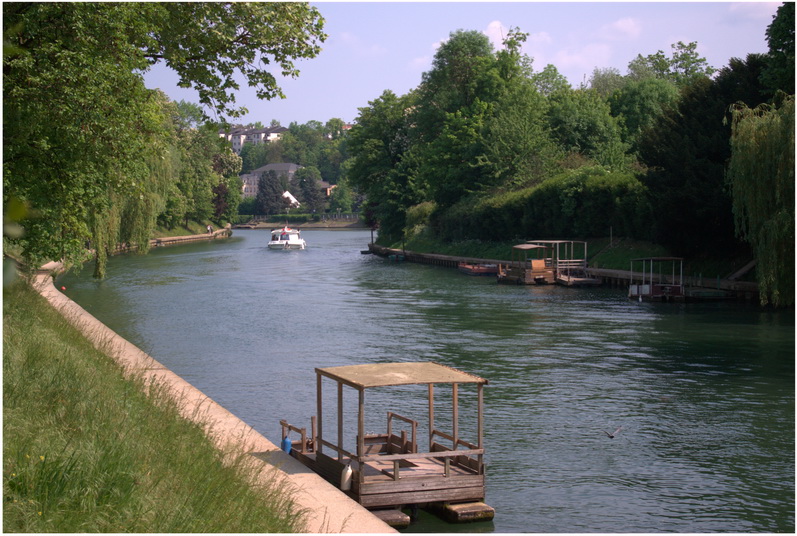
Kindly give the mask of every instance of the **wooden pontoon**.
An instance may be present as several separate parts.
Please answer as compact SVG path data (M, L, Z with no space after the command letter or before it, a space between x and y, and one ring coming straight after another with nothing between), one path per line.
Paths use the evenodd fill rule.
M641 301L684 301L685 297L683 279L683 259L678 257L648 257L631 260L631 270L632 278L629 288L629 298ZM635 268L642 271L635 271Z
M513 246L509 264L499 264L497 279L498 283L516 284L521 285L546 284L555 282L555 275L554 270L547 258L550 247L544 245L526 243Z
M602 279L590 276L587 272L587 242L574 240L534 240L527 243L541 246L545 246L550 253L550 257L546 258L546 264L553 268L556 283L565 286L593 286L602 284Z
M352 498L370 510L395 510L407 506L451 507L446 510L452 521L488 520L493 518L494 510L481 502L485 496L485 475L483 437L483 386L489 383L485 379L432 362L411 362L355 365L315 369L317 378L317 416L311 419L311 434L282 420L283 449L340 488ZM419 449L418 433L419 423L412 418L388 411L386 415L386 433L366 433L365 393L368 389L425 384L428 395L428 451ZM459 417L459 384L476 384L476 444L460 438ZM354 389L358 398L356 436L348 440L354 444L356 452L349 452L344 447L345 433L343 403L344 386ZM444 432L436 428L434 398L436 384L451 385L451 432ZM337 405L336 425L337 437L334 441L324 434L324 424L329 416L322 404L324 380L331 380L336 383ZM289 432L300 433L300 440L290 440Z

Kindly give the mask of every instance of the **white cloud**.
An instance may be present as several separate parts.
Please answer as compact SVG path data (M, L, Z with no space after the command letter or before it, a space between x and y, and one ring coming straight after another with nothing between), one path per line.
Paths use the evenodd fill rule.
M446 42L449 38L445 37L435 42L429 47L430 54L416 57L409 61L408 66L411 71L425 71L431 67L434 55L442 44Z
M599 37L612 41L627 40L635 40L641 35L642 31L640 22L632 18L623 18L606 25L602 26L598 33Z
M556 52L553 57L552 64L573 83L579 83L584 76L589 75L595 67L604 67L608 65L611 58L611 47L605 44L597 43L593 43L577 48L562 49ZM541 64L538 69L543 67Z
M486 30L483 31L496 50L504 49L503 41L509 31L500 21L496 20L489 23Z

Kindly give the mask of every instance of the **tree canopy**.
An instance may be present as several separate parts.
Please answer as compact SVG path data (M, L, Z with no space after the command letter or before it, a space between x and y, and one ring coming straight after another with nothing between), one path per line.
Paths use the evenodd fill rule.
M732 154L728 170L728 178L731 189L734 216L738 235L753 246L757 262L757 272L761 304L794 305L795 185L795 137L794 96L788 96L777 105L761 105L752 109L742 104L734 105L732 112Z
M143 244L157 217L175 221L185 216L201 218L213 214L214 189L223 179L213 167L213 154L225 151L197 129L196 107L171 105L159 92L145 89L141 73L162 60L179 74L182 87L195 87L202 103L220 115L235 116L243 111L234 107L235 73L241 73L263 99L282 95L269 68L274 63L286 77L298 75L292 59L315 57L324 38L322 19L315 8L299 3L3 3L4 51L4 205L14 202L34 208L38 217L24 221L25 234L17 239L30 266L56 258L74 263L86 259L88 243L96 252L100 276L107 250L121 240L132 239Z

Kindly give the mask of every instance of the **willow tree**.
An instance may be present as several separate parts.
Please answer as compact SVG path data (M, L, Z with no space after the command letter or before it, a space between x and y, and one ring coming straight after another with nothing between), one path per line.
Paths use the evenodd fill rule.
M753 110L742 104L732 107L732 154L728 170L737 234L753 246L757 262L757 272L761 303L781 306L794 305L795 179L795 149L794 96L788 96L778 105L760 105Z
M7 2L3 4L3 194L5 207L13 203L31 206L39 217L23 221L24 235L13 240L21 246L29 267L57 258L76 264L88 258L87 243L102 248L126 238L137 241L146 227L130 228L130 223L151 223L162 179L151 167L152 158L169 158L163 126L164 118L157 92L146 89L142 76L154 63L163 62L178 73L180 87L194 87L202 104L219 114L234 117L246 111L236 105L234 93L243 77L264 100L283 96L273 71L292 77L299 75L293 60L319 54L323 21L317 10L304 3L261 3L167 2L157 3Z

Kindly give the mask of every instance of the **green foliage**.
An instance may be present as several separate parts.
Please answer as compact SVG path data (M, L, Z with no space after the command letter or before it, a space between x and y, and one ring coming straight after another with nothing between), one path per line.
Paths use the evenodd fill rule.
M234 91L241 89L235 75L239 72L255 90L258 98L268 100L284 96L268 64L275 64L282 76L296 78L300 72L293 63L294 59L315 57L321 50L320 44L327 38L322 30L323 20L316 8L304 3L207 3L176 2L143 4L144 19L150 26L148 36L138 36L146 45L142 56L153 63L163 61L178 73L180 87L191 87L198 92L200 103L213 108L223 114L237 117L245 113L245 108L235 109Z
M303 525L286 489L266 474L261 482L255 482L257 469L250 463L249 454L232 455L225 461L198 425L181 418L178 407L156 388L149 389L140 382L125 380L116 364L96 349L30 288L19 282L3 290L3 532L108 532L168 533L173 532L302 532Z
M671 45L672 51L671 57L667 58L661 49L654 54L644 57L640 54L628 64L629 78L638 81L649 78L656 78L669 81L681 89L699 80L709 77L717 70L707 64L706 59L701 57L697 52L697 42L684 43L680 41L676 44Z
M245 143L242 148L239 155L242 161L241 168L241 173L247 173L271 163L281 162L281 160L277 160L273 162L269 160L269 149L272 143L264 144Z
M202 104L213 105L217 112L234 114L232 90L238 87L233 77L239 71L262 97L281 95L274 78L262 65L274 60L289 77L297 74L291 59L315 56L324 37L317 11L305 4L209 3L6 3L3 7L4 40L4 130L12 134L4 137L4 204L14 198L36 209L38 217L24 222L24 235L14 238L30 267L58 258L75 264L86 260L88 243L95 251L98 277L104 273L105 256L118 242L130 242L146 250L146 238L157 220L171 226L190 219L205 220L214 213L213 188L232 190L224 178L236 174L236 159L220 145L215 126L199 125L202 113L198 106L187 103L168 103L161 93L145 89L141 75L152 64L163 60L180 74L182 86L198 89Z
M740 248L741 244L735 237L730 195L725 186L725 166L730 156L730 126L724 123L730 103L739 101L754 105L763 101L759 77L763 63L762 56L750 55L746 61L732 60L730 66L721 70L715 81L704 79L685 89L677 107L666 110L658 119L653 127L646 130L639 142L641 160L649 169L642 179L650 191L652 204L657 208L652 223L654 240L673 250L676 255L689 257L703 252L725 255Z
M255 214L268 215L279 213L283 211L286 205L284 204L282 195L285 190L277 174L274 170L270 170L261 174L258 183L258 189L255 201Z
M489 196L471 196L444 213L434 215L433 227L439 236L446 241L503 239L584 238L608 235L610 228L618 235L633 236L642 239L647 239L645 222L651 217L645 187L630 173L611 173L598 166L563 173L535 187Z
M795 217L794 96L785 98L778 106L760 106L754 109L738 104L733 110L732 155L728 171L733 200L733 211L738 235L753 246L757 263L757 270L761 303L785 306L794 304L794 246L795 242L794 225Z
M560 151L553 142L546 118L548 102L526 78L511 85L495 105L494 114L484 122L484 153L478 157L479 165L487 167L483 171L482 181L484 187L522 188L540 183L553 172L556 161L561 158Z
M352 211L354 204L354 198L353 193L349 185L347 180L344 179L338 183L336 187L332 190L329 201L329 209L331 213L335 213L339 211L344 213L348 213Z
M625 77L621 75L619 70L615 68L599 68L595 67L589 81L589 88L597 92L602 98L607 99L616 91L620 90L630 81Z
M369 225L380 222L380 238L390 242L400 239L405 223L405 214L408 207L423 201L426 195L425 183L415 174L415 161L409 151L411 123L406 111L414 105L414 94L398 97L390 91L385 91L379 98L369 102L369 106L361 109L357 124L349 132L347 143L353 157L348 172L348 179L351 185L367 196L366 219Z
M631 144L632 149L636 151L638 139L644 131L652 127L657 119L668 109L676 105L679 98L679 92L675 85L668 81L656 78L649 78L638 81L630 81L621 88L613 92L609 100L612 115L620 120L622 127L622 136L624 141Z
M296 171L293 177L293 182L296 187L291 190L297 198L302 204L302 210L308 212L319 213L323 211L326 203L326 199L320 185L321 175L317 168L311 167L304 167Z
M563 91L567 91L572 89L567 79L559 73L555 66L548 64L543 70L537 73L533 73L530 77L530 79L540 93L544 96L549 97Z
M771 92L775 93L778 89L792 95L795 91L795 66L794 62L795 56L795 2L784 2L779 8L770 25L766 30L766 34L769 50L767 65L762 74L762 80Z
M611 115L610 106L594 90L561 90L552 95L547 114L548 121L553 137L565 152L580 153L609 167L619 169L623 167L623 160L617 161L612 151L620 146L620 153L624 155L617 119Z

